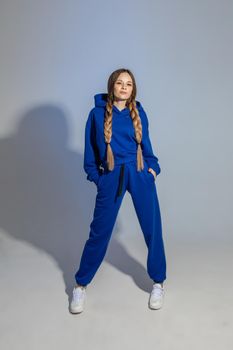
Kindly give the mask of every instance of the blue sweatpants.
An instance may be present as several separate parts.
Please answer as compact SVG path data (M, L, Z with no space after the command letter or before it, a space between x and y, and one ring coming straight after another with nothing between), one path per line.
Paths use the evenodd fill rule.
M125 163L115 165L114 169L111 171L105 168L98 181L93 219L90 225L90 230L89 237L86 242L82 254L79 268L75 275L76 282L81 285L86 285L90 283L104 258L117 216L120 207L126 190L130 193L143 235L148 249L147 264L147 271L150 278L155 282L163 282L166 278L166 262L164 246L162 234L162 226L159 203L156 188L156 182L153 175L148 170L148 166L144 160L144 169L141 171L137 171L137 166L136 161L130 161Z

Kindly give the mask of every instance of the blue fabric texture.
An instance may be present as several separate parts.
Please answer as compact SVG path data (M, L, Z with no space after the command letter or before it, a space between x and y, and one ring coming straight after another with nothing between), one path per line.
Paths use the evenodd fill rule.
M153 151L149 135L149 125L147 116L141 104L137 100L136 102L142 124L143 135L141 144L143 153L144 167L140 172L137 168L137 144L132 119L128 108L125 108L121 111L113 104L112 134L111 145L114 155L114 166L113 170L108 170L106 162L106 144L104 138L104 118L107 94L102 93L95 95L95 107L90 111L86 125L85 138L84 168L87 174L87 179L96 183L97 187L97 193L92 221L90 225L89 237L86 241L81 258L79 268L75 274L75 279L78 284L85 285L89 284L94 277L104 258L113 230L120 207L126 192L128 192L131 196L133 203L148 250L147 261L147 271L150 278L154 281L159 281L163 282L166 278L166 259L162 231L162 222L158 197L157 194L155 178L148 168L154 169L157 175L161 172L158 160Z
M124 163L124 175L121 174L122 165L116 165L112 171L106 171L100 176L100 180L97 185L97 193L92 221L90 227L89 236L85 243L81 258L79 267L75 274L76 283L83 285L87 285L91 282L104 259L113 230L125 193L128 192L131 196L137 217L148 249L147 262L147 273L152 280L163 282L166 278L166 259L162 231L162 221L154 176L149 172L147 166L141 171L137 171L137 162L135 160ZM122 189L120 194L118 193L119 179L122 178Z
M85 140L84 161L83 166L87 175L87 179L97 184L101 174L101 165L106 166L106 153L107 145L104 139L104 121L107 99L107 93L99 93L93 96L95 105L90 111L86 122L85 131ZM137 152L137 143L132 119L130 115L130 111L127 107L120 111L114 104L113 106L112 131L112 136L110 144L114 155L114 161L116 165L135 159ZM138 110L142 125L142 140L141 145L144 159L149 167L155 170L157 177L161 171L158 159L153 150L149 133L149 123L147 115L139 100L135 102Z

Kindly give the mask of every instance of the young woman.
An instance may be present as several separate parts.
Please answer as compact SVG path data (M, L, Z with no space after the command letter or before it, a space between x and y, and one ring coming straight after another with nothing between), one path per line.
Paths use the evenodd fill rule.
M161 170L158 160L153 151L149 135L149 122L145 111L140 102L135 100L137 91L134 75L129 69L122 68L112 72L108 80L108 93L99 93L94 96L95 105L89 113L85 130L84 170L87 174L87 179L94 182L97 187L97 192L93 219L90 225L89 237L85 244L81 259L79 268L75 275L76 284L73 290L73 295L70 307L71 313L78 313L83 312L86 294L86 288L93 278L104 258L117 216L120 207L126 190L130 193L137 216L148 248L147 267L148 274L154 283L149 299L149 308L158 309L162 306L164 294L164 287L163 282L166 278L166 262L162 231L162 226L159 203L156 189L155 180Z

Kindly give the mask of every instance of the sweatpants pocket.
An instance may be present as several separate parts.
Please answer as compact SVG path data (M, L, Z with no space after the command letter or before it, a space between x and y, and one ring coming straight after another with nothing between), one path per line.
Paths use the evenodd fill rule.
M155 178L153 174L147 170L147 173L149 177L150 177L153 182L155 181Z
M149 171L148 172L149 167L146 163L145 166L144 170L146 174L146 177L153 182L155 182L155 178L153 174Z

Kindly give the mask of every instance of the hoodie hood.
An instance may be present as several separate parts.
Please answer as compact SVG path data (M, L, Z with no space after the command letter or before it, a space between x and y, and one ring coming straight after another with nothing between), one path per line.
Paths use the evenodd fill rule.
M107 100L107 95L109 94L105 93L97 93L99 94L95 94L94 97L95 107L100 107L104 108L106 106ZM136 100L136 105L138 109L138 110L142 109L142 106L140 102ZM128 110L128 108L126 108L121 111L116 108L114 109L120 113L123 111Z

